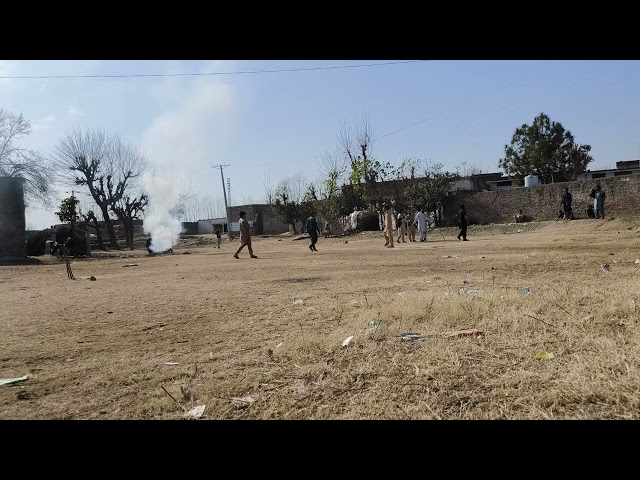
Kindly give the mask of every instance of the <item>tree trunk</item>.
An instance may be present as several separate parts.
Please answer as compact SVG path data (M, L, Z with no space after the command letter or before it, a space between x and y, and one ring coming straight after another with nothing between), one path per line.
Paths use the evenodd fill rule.
M128 247L130 250L134 250L134 227L132 223L133 222L127 222L126 225L127 241Z
M104 251L106 249L105 248L101 232L96 218L94 217L93 219L94 225L90 225L87 221L87 225L95 229L98 243L98 247L99 249Z
M107 207L100 205L100 208L102 212L105 223L110 239L110 247L114 249L118 250L119 248L117 241L116 235L112 220L110 219Z

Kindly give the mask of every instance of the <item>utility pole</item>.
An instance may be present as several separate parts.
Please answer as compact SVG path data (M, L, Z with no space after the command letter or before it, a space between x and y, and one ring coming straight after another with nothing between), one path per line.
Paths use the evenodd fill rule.
M221 176L223 189L223 193L225 202L225 208L227 220L228 232L228 241L231 241L232 237L231 232L231 223L230 212L228 203L223 172L223 168L229 166L229 164L220 164L218 165L212 165L213 168L219 167L220 169Z

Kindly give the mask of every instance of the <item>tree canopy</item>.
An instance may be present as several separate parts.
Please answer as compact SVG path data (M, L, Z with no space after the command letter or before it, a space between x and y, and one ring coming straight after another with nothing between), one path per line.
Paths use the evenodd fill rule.
M576 144L572 133L559 122L551 121L546 114L542 113L533 120L531 125L524 124L515 130L510 145L505 145L505 157L499 160L499 166L507 173L521 179L528 175L535 175L541 178L543 182L556 180L563 181L575 179L576 175L585 171L587 166L593 159L589 153L592 148L588 145L582 145Z

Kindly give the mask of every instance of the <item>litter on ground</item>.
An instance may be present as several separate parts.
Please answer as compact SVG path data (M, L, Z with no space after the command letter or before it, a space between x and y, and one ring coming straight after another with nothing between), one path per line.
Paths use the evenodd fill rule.
M399 336L404 340L411 341L415 341L424 339L424 336L421 335L416 333L404 332L405 333L400 333Z
M206 406L205 405L201 405L193 408L187 412L185 413L184 417L190 419L196 419L201 417L204 412Z
M347 338L342 342L342 346L344 347L348 346L351 341L351 340L355 337L351 336Z
M446 332L441 332L437 334L439 337L448 339L449 338L470 337L483 336L484 334L483 332L477 329L465 329L467 330L462 330Z
M0 386L7 385L11 385L24 381L28 379L28 375L26 375L22 377L12 378L0 379Z

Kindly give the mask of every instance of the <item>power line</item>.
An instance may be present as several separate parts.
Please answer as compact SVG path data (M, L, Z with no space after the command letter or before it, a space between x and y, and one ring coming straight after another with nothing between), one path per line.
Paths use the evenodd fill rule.
M402 153L423 145L443 139L464 131L470 128L481 125L492 119L512 113L535 103L535 100L517 106L519 101L501 108L485 116L475 117L482 120L472 123L474 121L464 123L448 130L445 134L432 139L427 136L418 142L409 146L405 146L392 153L384 154L377 157L379 160L396 156ZM544 90L526 98L524 100L530 100L543 94L563 88L570 89L603 74L616 69L630 62L631 61L625 61L615 66L605 70L598 68L584 73L580 76L584 76L595 72L599 72L589 77L571 84L562 86L558 85ZM502 113L498 113L515 106L517 107Z
M567 105L572 102L586 97L600 90L611 87L637 76L640 75L640 71L635 73L615 82L603 86L599 88L595 89L588 93L574 98L546 109L543 110L550 111ZM513 128L513 123L509 123L488 132L476 136L463 141L459 142L431 151L428 155L460 145L481 137L510 127Z
M67 79L90 78L124 78L147 77L175 77L198 76L210 76L239 75L273 73L295 72L310 71L331 70L361 68L417 63L432 61L430 60L412 60L408 61L386 62L364 64L339 65L318 67L283 69L244 71L222 72L186 73L148 74L123 74L101 75L69 75L15 76L0 76L0 79Z
M445 110L406 126L377 137L376 140L384 138L406 130L413 127L436 118L463 106L472 103L493 93L495 93L534 75L541 71L546 69L551 66L552 61L547 61L542 66L535 69L527 75L518 75L511 80L471 97L465 101Z

